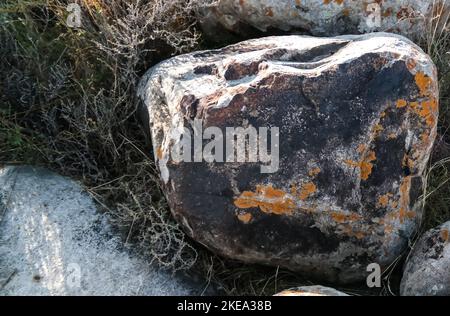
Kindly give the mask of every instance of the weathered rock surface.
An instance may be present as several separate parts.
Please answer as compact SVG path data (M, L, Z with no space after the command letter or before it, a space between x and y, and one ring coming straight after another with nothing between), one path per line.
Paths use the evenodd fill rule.
M418 240L405 265L404 273L401 284L401 295L406 296L450 296L450 222L446 222L440 226L427 232Z
M318 285L314 285L316 286L306 286L289 289L276 294L273 296L350 296L347 294L332 288Z
M187 234L214 251L228 257L250 262L279 265L332 281L349 282L364 279L368 263L379 263L382 267L388 266L406 248L408 239L418 227L423 212L418 198L422 188L422 177L436 134L436 121L438 116L438 88L435 67L430 59L418 46L400 36L383 33L322 39L302 36L267 37L213 50L178 56L155 66L143 77L139 92L148 111L155 157L173 215L183 226ZM226 138L226 127L263 128L278 127L278 133L274 128L270 137L273 145L279 135L279 147L272 146L273 163L279 150L279 169L271 173L261 173L268 160L256 160L258 162L218 162L212 159L196 159L197 162L173 159L173 149L189 142L180 136L184 129L191 132L200 128L194 123L201 119L205 132L207 127L215 127ZM198 141L208 154L212 136L205 133L203 141ZM220 153L223 148L219 141L216 149ZM187 155L193 161L192 152L186 149ZM265 148L259 145L259 153Z
M0 169L0 295L187 295L200 294L204 288L158 270L142 260L127 253L118 238L114 237L105 215L98 213L92 199L81 190L80 186L72 181L45 170L28 167L8 167Z
M206 35L210 38L221 41L227 33L247 37L259 32L283 32L295 31L317 36L331 36L381 31L398 33L413 39L418 39L423 35L429 21L434 17L440 14L448 14L450 5L444 1L436 2L428 0L379 0L375 1L347 0L218 0L215 5L206 7L198 12L198 17Z

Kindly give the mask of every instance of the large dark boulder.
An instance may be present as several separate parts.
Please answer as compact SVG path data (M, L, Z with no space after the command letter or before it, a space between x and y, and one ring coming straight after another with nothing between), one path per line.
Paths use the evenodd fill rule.
M348 282L365 279L367 265L375 262L386 268L402 252L420 223L422 215L421 200L423 173L435 138L438 113L438 89L436 69L429 57L417 46L401 36L380 33L371 35L318 38L299 36L271 37L247 41L217 50L198 52L175 57L152 68L142 79L139 94L148 112L155 158L161 174L162 184L173 214L191 237L219 254L244 261L282 266L330 281ZM248 158L246 162L217 162L203 152L225 156L227 143L232 135L225 132L227 127L256 129L261 143L256 161ZM271 148L271 159L264 159L265 147ZM215 134L216 151L212 150L211 134ZM247 151L251 153L253 141L247 139ZM198 139L199 131L207 132L202 142ZM185 154L180 160L176 153Z

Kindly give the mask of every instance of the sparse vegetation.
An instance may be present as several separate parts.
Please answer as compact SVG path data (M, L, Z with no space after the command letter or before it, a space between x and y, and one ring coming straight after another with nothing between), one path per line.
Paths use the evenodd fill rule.
M151 260L173 270L188 270L201 275L205 281L217 284L229 295L252 295L271 294L288 287L309 282L294 273L281 269L246 265L217 257L189 240L172 219L165 200L160 190L150 147L140 126L135 90L139 77L151 66L171 55L197 49L201 44L193 13L196 7L213 0L78 0L82 8L82 27L78 29L66 27L67 4L74 1L52 0L27 1L23 0L4 0L0 6L0 164L28 164L43 165L82 181L87 190L111 217L115 225L123 234L125 243L131 245ZM430 164L426 197L426 216L424 230L450 219L450 137L448 131L450 120L450 32L448 28L449 16L440 15L440 19L431 21L422 45L439 66L441 91L441 115L438 138ZM356 294L365 294L368 290L350 290ZM390 277L391 269L386 277L386 283L394 279ZM381 294L392 293L385 288Z
M122 228L128 242L136 242L157 261L176 270L191 267L197 254L185 240L184 234L172 220L158 187L150 151L138 121L135 89L140 75L152 65L164 58L194 48L199 37L192 23L193 0L80 1L82 12L82 27L78 29L66 27L68 1L51 0L47 1L6 1L1 8L1 62L0 162L5 163L45 165L82 181L94 198L110 212L117 227Z
M450 136L449 132L450 122L450 14L443 11L442 3L437 1L433 0L434 10L437 14L438 18L429 22L422 45L427 53L431 56L438 68L440 81L440 119L438 129L438 135L431 159L428 173L428 177L427 189L424 195L426 211L426 216L423 228L425 230L436 226L450 219L450 205L449 201L450 197L450 159Z

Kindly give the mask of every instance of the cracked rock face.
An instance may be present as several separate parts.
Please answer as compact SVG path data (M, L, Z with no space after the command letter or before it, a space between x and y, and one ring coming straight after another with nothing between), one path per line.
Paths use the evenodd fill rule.
M345 283L365 279L367 265L374 262L386 267L406 248L408 239L420 224L422 213L419 197L422 189L423 173L435 138L438 113L438 90L436 69L429 57L417 46L401 36L383 33L317 39L305 36L270 37L247 41L217 50L198 52L175 57L152 68L142 79L139 94L145 105L144 117L149 121L155 158L160 172L164 190L173 214L191 237L221 255L248 262L282 266L330 281ZM278 167L264 174L262 166L268 165L268 160L237 162L219 162L209 159L195 159L195 152L184 150L193 162L173 158L173 147L194 143L199 119L204 132L209 126L227 138L226 128L254 128L262 135L265 127L269 129L266 146L279 156ZM207 154L214 137L205 132L203 141L197 140ZM183 129L193 135L190 140L179 135ZM218 144L215 152L226 151L217 135ZM265 147L260 143L258 152L263 152Z
M344 34L355 34L381 31L398 33L414 40L420 38L427 27L426 21L440 14L448 14L449 4L444 1L416 0L375 0L371 1L351 0L218 0L214 5L203 8L198 12L198 18L206 35L210 38L220 42L226 34L233 34L246 37L263 32L303 32L307 34L318 36L332 36Z
M406 296L450 296L450 222L446 222L440 226L425 233L417 242L408 258L405 266L404 273L401 284L401 295Z

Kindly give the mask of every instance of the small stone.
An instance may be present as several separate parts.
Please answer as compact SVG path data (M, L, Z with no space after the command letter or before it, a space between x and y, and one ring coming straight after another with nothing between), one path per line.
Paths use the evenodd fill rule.
M406 262L402 279L400 292L402 296L450 296L450 239L449 235L450 229L450 221L434 229L427 231L416 243Z
M350 296L350 295L332 288L318 285L314 285L316 286L306 286L288 289L274 295L275 296Z

